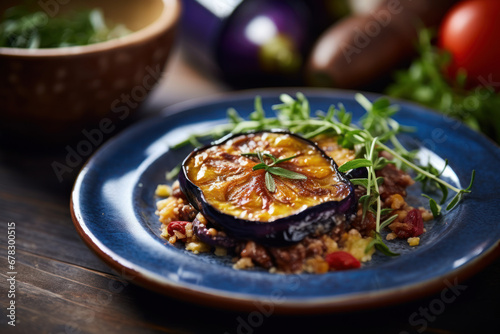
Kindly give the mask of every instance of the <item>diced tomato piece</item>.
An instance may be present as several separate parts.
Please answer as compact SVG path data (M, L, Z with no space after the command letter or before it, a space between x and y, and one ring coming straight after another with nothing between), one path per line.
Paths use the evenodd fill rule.
M357 260L354 256L349 253L345 251L336 251L326 255L325 260L329 265L330 269L339 270L353 269L360 268L361 264L359 260Z
M416 237L422 234L424 229L423 219L420 210L416 209L411 209L407 214L403 222L397 222L390 225L391 230L396 234L398 238L405 239L412 237Z
M407 224L411 226L410 233L410 237L416 237L422 234L424 229L423 219L420 210L416 209L411 209L407 214L407 215L404 220L403 223Z
M171 222L170 222L167 228L167 231L170 236L174 235L174 231L178 231L179 233L186 234L185 227L189 222L185 221L173 221Z

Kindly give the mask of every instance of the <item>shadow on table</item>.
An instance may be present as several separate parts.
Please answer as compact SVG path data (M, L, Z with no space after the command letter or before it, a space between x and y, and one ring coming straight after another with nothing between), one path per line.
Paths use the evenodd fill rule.
M445 298L441 293L412 302L378 309L346 313L305 316L296 315L290 316L274 314L262 309L257 309L251 312L233 312L217 309L217 304L212 307L202 307L166 297L134 285L129 286L127 293L136 301L137 313L141 314L147 322L176 331L194 333L222 333L226 334L241 333L247 334L256 333L421 333L468 333L485 331L496 326L500 307L497 299L500 294L500 258L493 264L472 278L458 285L453 299L453 291L449 291Z
M130 126L144 119L155 115L161 110L151 111L139 110L124 120L116 121L110 124L107 131L103 131L96 126L88 126L75 133L74 137L48 140L41 138L34 138L10 133L0 132L0 167L9 169L10 174L27 181L34 187L38 187L55 195L69 197L73 184L78 174L85 163L106 141L122 132Z

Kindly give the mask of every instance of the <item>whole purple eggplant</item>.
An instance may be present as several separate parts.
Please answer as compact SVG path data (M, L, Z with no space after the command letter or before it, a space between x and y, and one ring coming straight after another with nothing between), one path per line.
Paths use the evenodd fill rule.
M296 85L301 83L303 64L311 45L321 29L317 22L325 22L326 10L321 11L324 1L250 0L245 1L239 0L230 1L222 0L183 0L184 9L181 24L181 40L186 49L188 57L203 68L217 73L224 79L235 87L271 86L282 85Z

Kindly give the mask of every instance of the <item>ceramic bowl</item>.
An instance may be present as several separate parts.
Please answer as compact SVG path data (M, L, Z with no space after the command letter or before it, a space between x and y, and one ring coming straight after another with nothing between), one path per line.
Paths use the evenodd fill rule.
M34 2L38 10L45 12L47 20L68 11L80 8L101 8L106 19L118 24L125 24L132 32L126 36L90 45L43 49L0 48L0 132L14 133L30 137L53 139L67 138L79 134L88 126L99 126L99 123L114 118L120 120L127 118L146 98L161 77L173 43L177 24L180 13L180 0L152 0L94 1L74 0L70 1L46 0ZM0 5L0 15L12 5L19 4L19 1L3 1Z

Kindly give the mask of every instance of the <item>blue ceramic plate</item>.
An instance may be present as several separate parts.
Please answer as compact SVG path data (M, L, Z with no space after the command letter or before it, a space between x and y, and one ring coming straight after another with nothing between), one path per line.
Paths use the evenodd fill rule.
M302 313L352 310L391 304L422 296L450 286L478 271L498 254L500 235L497 211L500 206L498 168L500 164L500 149L489 140L457 122L412 104L396 101L402 107L396 118L402 124L416 127L416 132L400 138L408 147L419 150L422 163L429 159L439 166L446 157L450 161L444 177L451 183L463 187L468 186L472 169L478 170L473 190L458 208L426 225L427 232L422 236L420 245L412 249L405 241L389 244L402 255L393 258L376 254L372 261L358 270L332 272L322 275L303 274L299 275L271 274L262 270L233 270L230 259L207 254L196 255L169 244L159 236L160 224L155 213L155 189L157 184L165 183L165 172L179 164L192 148L173 150L169 148L193 133L197 133L225 121L226 110L233 106L245 117L253 110L254 96L261 95L265 110L272 115L271 105L279 103L278 96L283 90L269 89L240 92L212 99L179 105L166 110L165 115L144 121L107 142L87 163L76 180L71 201L73 219L79 233L89 246L113 268L130 280L148 288L197 303L234 309L272 308L276 312ZM302 89L308 98L313 110L327 110L330 105L341 103L358 118L364 113L351 92L317 89ZM414 204L421 200L420 190L417 186L409 193ZM376 99L377 95L367 94L368 99Z

